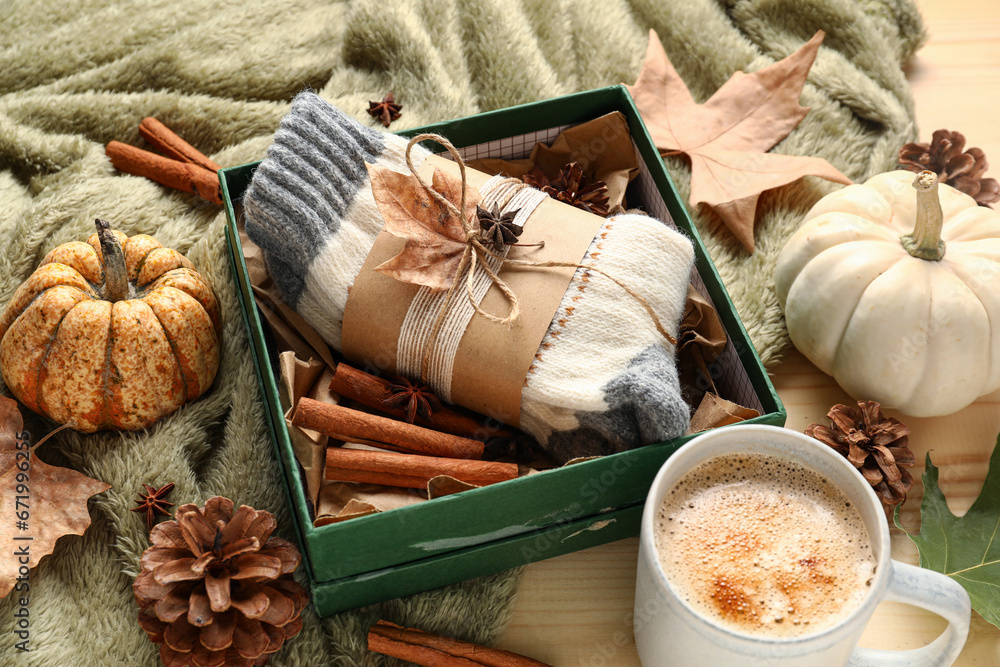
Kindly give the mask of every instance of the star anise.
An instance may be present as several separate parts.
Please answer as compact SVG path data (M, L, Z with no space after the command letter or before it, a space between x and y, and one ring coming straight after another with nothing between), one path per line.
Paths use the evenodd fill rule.
M155 524L157 515L167 516L171 515L167 508L172 507L173 503L167 502L165 499L172 491L175 485L174 483L169 483L158 489L148 484L143 484L146 493L140 492L138 498L134 502L138 505L130 510L134 512L145 512L148 528L151 530Z
M401 104L395 103L393 93L389 92L384 97L381 102L369 101L369 106L367 113L376 118L386 127L390 126L391 122L397 119L401 116Z
M398 376L392 379L388 389L390 395L382 400L383 405L394 408L403 409L405 413L405 420L412 425L418 416L425 421L430 421L433 411L441 409L441 403L428 386L412 382L406 378Z
M571 162L564 166L556 177L550 180L544 174L537 166L522 176L522 181L541 190L553 198L586 211L605 217L609 214L607 187L606 183L602 181L595 181L585 186L583 184L583 168L576 162Z
M484 209L478 206L476 208L477 217L484 242L491 244L499 251L506 245L516 244L523 231L523 227L513 222L520 209L506 212L501 215L499 205L494 203L491 210Z
M912 477L909 472L900 466L910 467L915 463L915 457L908 447L909 428L894 418L884 417L879 402L871 401L859 401L857 408L839 404L833 406L827 415L831 421L831 427L813 423L808 427L804 433L825 443L847 458L859 471L874 489L882 504L887 516L891 516L894 507L904 501L907 493L912 486Z

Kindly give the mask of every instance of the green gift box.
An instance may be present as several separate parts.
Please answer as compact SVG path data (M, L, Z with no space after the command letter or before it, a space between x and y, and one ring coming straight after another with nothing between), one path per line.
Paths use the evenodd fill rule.
M317 613L327 615L637 535L643 502L655 474L667 457L693 436L687 436L380 513L315 528L277 389L277 353L255 304L237 227L240 202L257 163L222 169L219 174L228 219L226 235L267 416L311 587ZM410 130L403 134L436 133L445 136L470 160L484 157L511 159L526 157L537 141L550 143L562 130L615 111L624 113L640 163L640 173L627 190L628 203L678 228L694 241L697 275L693 283L715 306L730 338L724 354L709 368L721 396L761 413L747 423L784 425L785 411L656 150L625 87L615 86L490 112Z

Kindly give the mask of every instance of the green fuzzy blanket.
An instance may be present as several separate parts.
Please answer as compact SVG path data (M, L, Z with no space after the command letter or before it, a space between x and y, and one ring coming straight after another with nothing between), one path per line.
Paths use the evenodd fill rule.
M144 519L128 511L141 484L177 483L171 501L200 503L216 493L276 514L286 527L290 518L276 469L224 242L224 214L215 205L115 171L104 155L104 144L115 139L142 146L136 129L143 116L154 115L224 167L261 159L292 95L307 87L367 123L366 104L392 89L405 108L397 129L636 79L645 50L647 30L654 27L696 98L705 99L737 69L756 70L790 53L820 28L828 33L802 97L812 112L776 151L820 155L857 181L893 166L897 147L915 136L912 105L900 65L922 42L922 26L912 0L365 0L355 2L252 0L131 0L5 0L0 11L0 302L4 304L54 245L90 236L97 216L129 234L146 233L185 253L213 283L224 312L223 359L214 390L143 433L62 434L38 451L42 459L74 468L113 485L90 503L93 524L84 537L66 537L30 576L30 653L18 652L12 633L13 596L0 602L0 665L64 666L158 665L157 651L137 625L131 584L148 541ZM381 665L363 649L366 628L375 616L481 642L495 642L505 627L519 577L513 571L322 620L307 608L303 632L272 658L274 666ZM788 343L770 280L777 253L807 208L832 185L812 178L762 196L757 229L758 252L749 257L712 215L694 215L764 362L773 363ZM682 159L667 164L686 201L689 175ZM36 439L52 425L29 415L26 422Z

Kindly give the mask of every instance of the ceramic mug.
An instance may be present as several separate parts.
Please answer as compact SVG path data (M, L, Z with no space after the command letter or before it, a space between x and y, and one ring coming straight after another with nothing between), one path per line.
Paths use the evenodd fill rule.
M870 485L844 457L822 443L790 429L756 425L736 425L715 429L688 442L665 462L652 484L642 516L633 626L638 653L644 667L718 666L729 667L893 667L945 667L952 664L964 646L969 627L971 610L968 594L960 585L942 574L891 560L889 531L882 507ZM870 587L860 605L835 624L812 634L790 637L755 636L726 627L697 612L676 593L661 566L654 540L655 518L665 494L687 471L716 456L739 453L752 453L775 456L798 463L828 479L855 503L867 528L877 568ZM921 648L899 651L875 650L855 647L866 624L880 601L897 601L924 608L945 618L950 625L935 641Z

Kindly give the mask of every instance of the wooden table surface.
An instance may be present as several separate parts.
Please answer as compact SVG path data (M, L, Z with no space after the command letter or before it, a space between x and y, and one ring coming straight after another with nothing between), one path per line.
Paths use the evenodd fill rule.
M560 667L638 666L631 625L638 537L528 565L509 628L499 646ZM994 161L993 177L1000 175L1000 0L918 0L931 38L906 69L914 94L921 140L928 140L935 129L946 128L963 132L970 146L980 146ZM943 418L915 419L889 412L912 427L911 446L919 464L910 469L916 481L902 512L902 523L910 532L918 530L924 456L929 450L940 471L940 485L953 511L961 515L978 496L1000 427L1000 391L955 414ZM787 427L801 431L812 422L823 422L830 405L851 400L836 383L795 352L774 369L772 379L788 411ZM867 627L861 645L887 649L916 648L932 641L945 627L944 621L925 611L897 603L882 603ZM1000 631L973 612L970 635L956 666L1000 666ZM902 532L892 527L892 557L905 562L917 564L917 550Z

